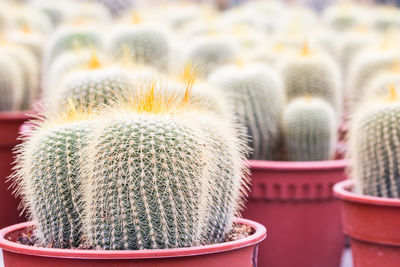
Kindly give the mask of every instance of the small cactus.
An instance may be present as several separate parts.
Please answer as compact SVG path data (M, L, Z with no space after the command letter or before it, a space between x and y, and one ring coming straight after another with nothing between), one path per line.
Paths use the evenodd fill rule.
M8 111L17 110L21 109L23 98L24 85L23 82L23 73L20 66L12 56L4 50L0 49L0 107L0 111Z
M198 74L201 78L205 78L214 70L218 67L227 64L233 63L236 57L237 49L236 43L228 39L221 36L204 36L194 40L189 46L187 53L185 57L185 64L190 64L196 69Z
M375 77L371 79L371 81L366 85L365 92L362 98L364 100L363 101L371 98L378 97L382 97L386 95L387 95L388 86L389 87L393 85L394 85L397 89L400 84L400 67L399 62L396 62L394 67L390 70L381 72L375 75Z
M281 80L277 73L276 73L266 65L260 64L254 64L252 65L235 65L231 65L220 67L210 74L209 81L213 84L220 87L224 95L232 102L234 111L237 115L240 123L246 126L247 130L247 135L250 137L249 146L255 151L249 156L253 159L271 160L275 158L280 138L280 121L285 99Z
M321 99L309 97L302 97L293 100L289 103L284 112L282 125L283 131L283 137L286 150L286 158L290 161L312 161L329 160L333 158L336 149L337 133L337 116L331 105L327 102Z
M281 60L278 64L278 69L281 73L285 89L287 100L290 101L294 98L308 96L317 97L325 100L333 106L339 116L341 115L342 104L341 82L339 69L335 62L329 57L319 53L312 52L308 47L308 43L306 42L303 47L301 53L298 55L293 55Z
M102 48L102 40L101 36L96 28L90 27L63 27L58 30L52 37L49 41L47 47L45 48L44 63L45 67L49 67L56 58L60 55L66 52L73 50L85 48L94 48L98 49Z
M96 50L84 49L76 50L64 53L57 58L49 68L44 70L43 85L45 99L57 91L59 85L63 78L67 77L67 75L77 70L82 70L94 67L99 63L105 62L106 58L103 54L96 53Z
M400 198L400 178L399 158L400 145L399 140L400 126L399 122L400 106L400 101L393 86L389 97L375 98L365 102L357 109L350 127L349 144L349 155L351 162L351 166L352 176L355 182L355 190L357 193L379 197Z
M73 72L65 77L59 89L54 91L54 92L50 98L54 108L62 108L71 100L83 109L93 108L99 105L103 105L117 101L119 96L126 94L130 91L133 91L131 84L130 73L122 68L112 67L99 68L93 67L95 68Z
M115 29L110 38L110 46L109 48L111 52L116 59L121 59L125 57L127 53L132 57L134 62L151 66L164 71L168 70L168 65L170 58L170 45L166 34L157 28L147 25L132 25L128 26L122 26Z
M21 79L22 77L23 87L21 109L26 110L30 108L32 103L36 98L38 93L39 81L39 65L34 56L30 51L23 47L18 45L6 44L7 45L0 46L0 48L10 55L17 64L22 74Z

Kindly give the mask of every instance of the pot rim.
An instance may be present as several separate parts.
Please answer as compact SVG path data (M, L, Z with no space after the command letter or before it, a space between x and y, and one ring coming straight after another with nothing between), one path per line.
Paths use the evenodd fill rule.
M0 121L22 120L26 120L28 118L32 118L32 115L36 113L35 112L34 110L23 110L19 111L1 111L0 114Z
M32 222L27 222L13 225L0 230L0 248L7 251L23 254L36 256L66 258L93 259L139 259L162 258L175 257L192 256L215 253L229 251L246 247L256 244L265 239L266 235L266 228L259 223L249 220L241 218L236 218L233 222L245 224L251 227L255 230L255 233L248 237L233 241L216 244L202 246L183 248L165 249L129 250L88 250L70 249L48 248L30 246L21 244L7 240L5 237L8 233L28 227L34 224Z
M307 172L316 171L323 171L338 170L346 168L348 164L348 160L344 159L338 160L314 161L277 161L255 160L248 160L247 162L249 166L252 170L271 170L291 172L297 171L295 172L303 171Z
M334 196L341 200L360 203L363 204L375 205L379 206L383 206L400 207L400 199L389 198L364 195L358 194L351 191L354 185L354 180L346 180L338 183L334 185L333 189L334 193Z

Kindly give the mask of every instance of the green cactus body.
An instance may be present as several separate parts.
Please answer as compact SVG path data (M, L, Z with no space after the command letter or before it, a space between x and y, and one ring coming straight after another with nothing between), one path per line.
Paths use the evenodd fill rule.
M56 27L58 26L68 18L69 14L73 8L73 3L69 2L70 1L61 0L57 1L57 3L51 1L41 0L34 0L36 1L32 1L31 5L37 10L45 14L49 19L55 28Z
M53 97L49 97L55 108L62 108L71 100L83 109L93 108L100 105L104 105L118 100L118 97L122 96L128 92L133 90L131 87L130 73L123 69L115 67L107 67L98 69L77 71L72 73L65 78L60 86L59 90L54 91Z
M55 33L49 42L47 47L45 49L44 61L45 67L49 67L55 59L65 52L78 49L89 48L102 49L102 39L98 32L96 28L88 27L67 27L65 28L60 28L57 33Z
M39 84L39 67L35 57L30 51L23 47L14 45L8 45L0 47L0 49L4 49L15 61L18 65L20 69L22 74L23 88L22 98L21 109L26 110L30 108L33 101L37 97L37 93Z
M337 117L333 108L329 103L321 99L307 97L303 97L291 101L285 109L282 123L284 143L285 143L287 160L294 161L312 161L329 160L333 158L336 149L337 133Z
M197 70L197 74L202 78L206 78L210 73L218 67L227 64L234 62L237 51L237 47L233 41L227 39L220 36L206 36L197 39L188 47L185 63L190 64Z
M349 155L351 162L351 166L352 176L355 182L355 189L357 193L379 197L400 198L400 166L399 161L400 141L400 124L398 123L400 119L400 103L398 98L381 101L375 99L362 105L356 113L351 124L349 142Z
M240 123L246 126L247 130L247 135L251 137L248 145L254 150L250 157L256 159L271 160L275 158L280 138L280 121L285 99L282 84L278 74L265 65L259 64L245 66L225 66L218 69L211 74L209 78L210 83L220 87L224 93L233 104L233 109L237 115Z
M151 66L164 71L168 70L168 66L170 58L170 45L166 34L153 26L139 25L132 25L129 27L118 27L113 33L110 42L110 50L116 59L123 59L127 53L132 57L134 62Z
M367 49L357 54L350 66L348 80L348 84L347 88L351 91L349 93L351 104L357 103L361 99L364 97L366 88L369 82L381 71L390 70L396 63L400 61L399 51L392 49L379 49L371 50Z
M282 77L288 102L294 99L294 98L308 96L317 97L325 100L331 104L335 109L338 116L340 116L342 107L342 98L340 73L338 67L331 58L320 54L315 54L305 51L303 51L301 55L293 55L284 59L277 64Z
M81 151L86 142L86 136L94 122L80 121L50 127L49 125L37 129L20 148L22 152L19 156L19 177L23 177L21 181L23 190L24 200L28 205L28 209L31 219L35 222L42 245L60 248L78 247L81 243L82 233L82 218L83 214L82 195L80 169L84 163L81 158Z
M22 79L23 75L22 71L17 63L11 55L2 49L0 49L0 106L0 110L3 111L19 110L21 107L24 87Z

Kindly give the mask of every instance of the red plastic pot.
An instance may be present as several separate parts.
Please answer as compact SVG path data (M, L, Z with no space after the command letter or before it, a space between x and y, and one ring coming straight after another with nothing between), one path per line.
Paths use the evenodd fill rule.
M116 266L121 267L165 267L169 266L178 267L209 267L213 266L230 267L252 267L257 266L257 257L258 245L266 236L266 231L265 227L258 223L244 219L236 219L236 222L248 225L254 229L255 233L249 237L234 241L219 244L187 248L127 251L63 249L45 248L23 245L15 242L21 232L28 232L27 227L32 226L31 222L23 223L11 226L0 230L0 246L3 250L4 266L7 267L69 267L73 266L108 267Z
M20 211L17 209L20 201L12 195L12 190L9 191L10 183L5 181L10 174L12 170L13 155L12 151L15 146L21 142L17 139L19 135L19 128L24 122L31 118L28 114L32 114L32 111L20 111L16 112L0 112L0 228L23 221L25 221L24 216L19 217Z
M342 205L343 232L350 236L354 267L396 267L400 266L400 199L393 199L360 195L352 192L353 185L353 181L346 181L338 183L334 187L334 193L337 198L341 199Z
M339 267L341 256L344 245L344 237L342 233L339 201L334 199L332 188L336 182L346 179L345 171L346 161L342 160L307 162L249 161L252 182L251 191L246 209L242 215L246 218L258 221L267 227L270 233L267 241L260 245L259 252L259 267L269 267Z

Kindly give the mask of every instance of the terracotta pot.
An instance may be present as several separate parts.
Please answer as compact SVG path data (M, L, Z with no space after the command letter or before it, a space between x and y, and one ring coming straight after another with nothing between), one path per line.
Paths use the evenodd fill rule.
M259 267L269 267L339 267L341 256L344 245L344 237L342 233L339 201L334 199L332 188L335 183L346 179L345 170L347 161L341 160L332 161L306 162L249 161L252 182L251 191L246 209L243 213L243 217L258 221L265 225L270 233L267 241L260 245L259 251Z
M353 181L346 181L338 183L334 187L334 195L342 201L342 209L343 232L351 237L351 246L353 257L354 267L396 267L400 266L400 199L366 196L358 194L352 192L353 185Z
M12 151L15 146L21 142L17 139L19 135L19 128L24 122L31 118L28 114L32 114L32 111L20 111L16 112L0 112L0 204L0 228L26 220L24 216L19 216L20 212L17 208L19 204L20 200L16 199L12 194L12 190L9 189L11 184L6 181L8 176L11 174L12 170L13 155Z
M234 241L219 244L187 248L125 251L123 250L93 250L63 249L45 248L23 245L15 242L20 233L29 232L28 227L33 225L31 222L23 223L11 226L0 230L0 246L3 250L4 266L7 267L69 267L73 266L108 267L114 266L123 267L165 267L169 266L178 267L209 267L213 266L240 267L252 267L257 266L257 257L258 245L266 236L266 231L265 227L258 223L243 219L236 219L236 222L248 225L254 229L255 233L249 237Z

